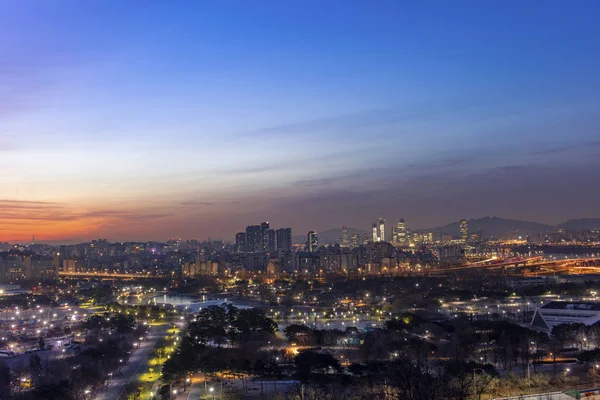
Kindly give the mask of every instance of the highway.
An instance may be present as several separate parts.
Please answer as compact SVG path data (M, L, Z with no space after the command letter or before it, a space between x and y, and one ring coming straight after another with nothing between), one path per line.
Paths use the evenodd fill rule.
M141 374L148 372L148 361L159 338L163 338L168 336L168 324L164 324L153 328L148 337L140 348L133 352L128 363L123 368L119 375L115 372L111 381L107 388L96 394L94 400L117 400L123 393L127 385L131 382L135 382Z

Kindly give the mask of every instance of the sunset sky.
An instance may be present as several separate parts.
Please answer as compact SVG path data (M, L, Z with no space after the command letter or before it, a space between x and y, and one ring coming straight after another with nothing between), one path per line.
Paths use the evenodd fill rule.
M80 241L101 237L112 240L186 238L231 238L248 224L269 220L274 227L292 226L295 234L347 225L365 230L380 214L391 220L404 216L410 228L427 228L460 219L493 215L552 223L575 217L600 217L600 1L558 1L323 1L234 1L26 0L0 2L0 241L57 241Z

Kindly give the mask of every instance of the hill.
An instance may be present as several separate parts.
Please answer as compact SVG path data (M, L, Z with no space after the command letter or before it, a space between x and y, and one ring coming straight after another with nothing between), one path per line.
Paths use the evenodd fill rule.
M600 229L600 218L580 218L578 219L573 219L563 222L556 227L566 230L596 230Z

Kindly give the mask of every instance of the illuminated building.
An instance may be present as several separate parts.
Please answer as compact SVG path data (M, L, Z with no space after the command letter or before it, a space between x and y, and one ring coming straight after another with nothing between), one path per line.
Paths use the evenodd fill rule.
M348 228L345 224L342 228L341 246L344 247L349 247L349 246Z
M554 326L562 324L577 323L581 323L588 326L594 325L600 321L600 303L594 302L579 302L553 301L537 309L532 319L531 325L537 328L550 332Z
M262 245L259 249L258 251L260 251L264 252L268 251L269 245L269 223L267 222L262 222L260 226L261 241Z
M403 218L399 218L397 222L396 230L397 240L396 242L398 246L405 246L407 245L406 240L406 234L407 236L405 220Z
M307 234L307 239L306 244L307 250L311 253L315 252L318 248L318 238L316 232L310 230Z
M275 249L285 252L291 251L292 245L292 232L291 228L280 228L275 231L276 242Z
M73 259L67 259L63 260L63 271L68 272L76 272L76 270L77 260Z
M351 236L350 246L353 248L355 248L359 246L358 239L358 233L354 232Z
M263 243L263 239L262 235L261 226L257 225L251 225L246 228L245 241L246 245L245 246L245 252L258 252L262 251Z
M277 235L275 230L269 229L266 231L267 237L267 242L268 244L266 250L268 252L275 252L277 249Z
M236 234L236 250L238 253L245 252L246 250L246 233L244 232L240 232Z
M468 240L468 223L466 219L461 219L460 222L460 236L462 241L465 242Z
M372 228L372 242L377 242L379 241L378 232L377 224L374 221Z
M381 216L379 219L379 241L385 242L385 221L383 217Z
M364 232L362 236L362 244L364 245L368 244L369 240L369 236L367 232Z

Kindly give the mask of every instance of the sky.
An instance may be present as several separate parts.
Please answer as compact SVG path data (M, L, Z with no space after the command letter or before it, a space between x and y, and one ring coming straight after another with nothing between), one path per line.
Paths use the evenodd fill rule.
M0 0L0 241L77 241L101 237L113 240L162 240L173 237L230 239L247 225L268 221L275 227L293 227L294 235L346 225L365 230L382 214L389 222L403 216L411 228L435 227L463 218L475 218L490 215L552 223L580 217L600 217L600 23L600 2L593 0L563 1L463 1L243 0L195 1L73 0L33 1Z

